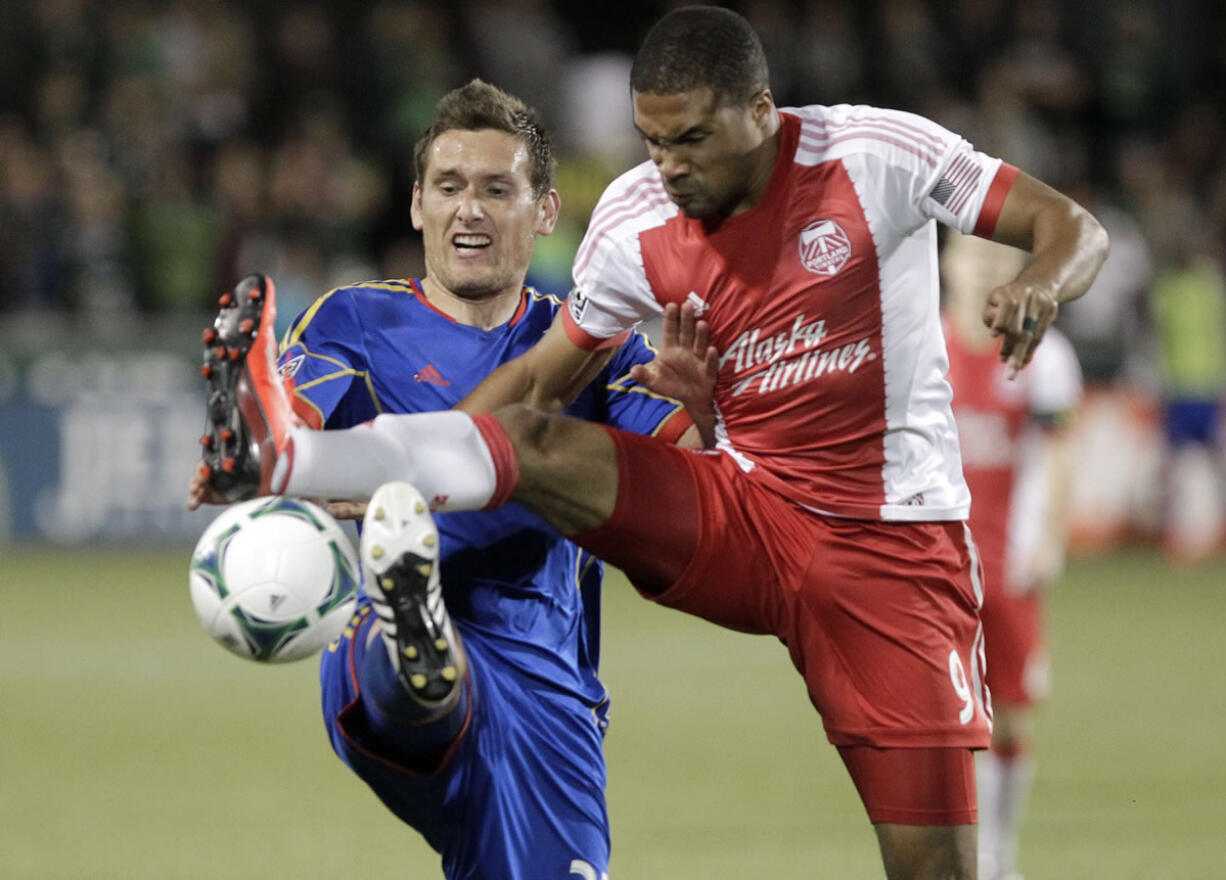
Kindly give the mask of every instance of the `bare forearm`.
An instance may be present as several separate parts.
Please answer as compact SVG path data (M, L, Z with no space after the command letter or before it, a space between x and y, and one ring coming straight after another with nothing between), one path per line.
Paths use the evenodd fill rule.
M613 349L591 352L576 348L567 341L556 321L542 340L528 352L503 364L495 370L455 407L470 414L493 411L513 403L525 403L548 412L556 412L568 405L600 372L613 354Z
M1107 234L1095 218L1077 204L1070 202L1062 206L1053 206L1036 217L1031 261L1019 278L1049 287L1058 302L1064 303L1080 297L1090 286L1106 258L1109 246Z
M1089 287L1107 255L1109 246L1108 237L1100 223L1084 208L1036 179L1021 174L1007 198L993 239L1031 252L1033 258L1017 279L1021 282L1033 284L1048 291L1057 302L1067 302L1081 296Z
M470 414L490 412L509 404L522 402L535 404L533 390L534 384L529 366L522 357L514 359L503 364L490 374L459 403L455 408Z

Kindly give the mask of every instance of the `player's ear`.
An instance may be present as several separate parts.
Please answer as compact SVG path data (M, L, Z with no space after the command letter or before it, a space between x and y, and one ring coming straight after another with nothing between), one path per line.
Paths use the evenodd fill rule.
M767 88L759 91L750 98L750 106L751 114L755 124L763 128L769 124L775 106L772 92Z
M410 209L412 226L416 230L420 232L423 228L422 212L421 203L421 191L418 183L415 181L413 186Z
M553 231L556 225L560 210L560 196L556 189L551 189L538 200L538 225L536 229L537 234L548 235Z

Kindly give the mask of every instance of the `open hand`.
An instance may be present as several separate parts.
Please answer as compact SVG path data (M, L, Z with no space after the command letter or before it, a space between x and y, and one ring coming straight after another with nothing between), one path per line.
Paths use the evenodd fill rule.
M717 349L709 343L709 327L705 321L698 320L694 306L687 302L680 306L670 303L664 308L661 341L655 358L650 363L634 365L631 370L631 377L637 382L655 393L674 398L688 404L710 400L719 366Z
M698 319L694 305L687 302L680 305L669 303L664 309L660 344L655 358L650 363L633 365L630 377L652 392L679 400L685 405L706 446L713 445L715 416L712 398L719 367L719 352L711 343L708 323Z

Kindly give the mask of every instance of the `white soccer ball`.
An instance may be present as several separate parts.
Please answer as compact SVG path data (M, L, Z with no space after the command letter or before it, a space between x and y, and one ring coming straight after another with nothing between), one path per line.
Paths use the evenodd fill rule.
M273 663L293 661L314 655L340 635L353 610L360 581L359 567L352 544L337 522L318 506L296 498L266 497L238 503L225 509L203 533L193 553L189 575L191 599L200 622L212 638L233 653L251 660Z

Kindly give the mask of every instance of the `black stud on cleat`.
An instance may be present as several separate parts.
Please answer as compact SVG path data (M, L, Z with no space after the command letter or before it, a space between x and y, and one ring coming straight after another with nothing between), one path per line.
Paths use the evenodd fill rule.
M462 675L464 658L444 603L438 569L438 535L424 498L408 483L395 482L382 485L371 498L365 518L361 544L366 589L390 643L403 685L420 701L431 704L449 699Z
M204 464L209 468L208 484L229 502L241 500L255 495L261 484L260 452L256 440L246 426L240 413L239 395L250 382L244 376L248 370L247 357L255 344L265 307L275 308L272 281L261 275L252 275L240 282L233 293L223 294L219 299L220 310L212 326L203 332L204 353L201 373L205 380L207 393L205 433L201 440Z

